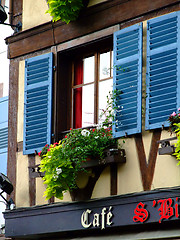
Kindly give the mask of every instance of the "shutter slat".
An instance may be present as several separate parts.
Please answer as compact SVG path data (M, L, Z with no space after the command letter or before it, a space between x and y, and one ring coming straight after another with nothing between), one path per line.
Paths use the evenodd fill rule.
M26 60L25 67L25 87L24 120L24 130L23 153L26 154L31 154L36 151L40 151L46 144L50 144L51 138L51 119L52 87L52 60L53 58L52 53L47 54L32 58Z
M115 119L113 125L113 137L119 137L124 136L127 134L133 134L141 132L141 85L142 63L142 24L138 25L135 25L125 29L119 31L114 34L114 62L113 85L114 91L119 90L122 92L116 97L115 104L117 108L115 115Z
M150 129L160 128L163 126L170 126L167 120L169 116L173 111L177 111L178 105L178 82L179 72L178 68L179 60L178 62L179 40L179 12L176 12L153 19L149 20L147 23L148 28L147 33L147 88L146 111L146 122L145 127L147 130Z

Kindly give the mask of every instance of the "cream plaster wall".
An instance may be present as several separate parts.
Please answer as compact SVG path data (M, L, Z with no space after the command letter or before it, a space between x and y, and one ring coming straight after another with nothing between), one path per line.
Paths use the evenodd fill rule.
M28 164L28 160L27 156L22 154L22 152L18 152L16 156L17 161L16 164L17 168L16 169L16 206L19 207L28 207L29 205L29 181Z
M125 143L123 147L125 149L126 155L126 163L120 164L119 163L118 172L118 194L124 194L129 193L138 192L143 190L141 179L140 171L139 167L139 163L137 154L136 149L134 138L127 138L126 140L125 138Z
M106 167L102 173L98 181L97 181L92 194L92 198L97 198L110 196L110 168L108 167Z
M42 24L48 22L52 19L50 15L45 13L48 9L48 6L46 0L34 0L36 1L28 0L23 0L23 11L22 20L23 30L25 30Z
M25 30L42 24L48 22L52 20L52 18L48 13L44 13L48 10L48 5L46 0L39 0L33 1L27 0L23 0L23 9L22 22L23 30ZM90 6L103 2L108 0L90 0L88 7L89 6Z
M44 193L44 192L46 188L44 184L43 185L43 180L40 176L39 178L36 178L36 205L40 205L47 204L48 202L44 196L43 197ZM36 156L35 160L36 162L36 164L40 164L40 160L39 156Z
M153 182L152 185L152 189L168 187L172 187L179 186L180 184L180 166L177 166L177 161L175 157L170 155L158 155L157 159L156 164ZM165 139L170 138L172 137L168 131L163 131L161 137L161 139Z
M17 125L17 142L19 142L23 141L23 127L24 111L24 82L25 66L25 61L20 61L19 64L19 75L18 92L18 108Z
M29 180L28 163L28 159L27 155L23 155L23 153L22 152L18 152L16 156L17 156L17 160L16 166L17 164L16 171L16 177L17 175L16 184L16 206L19 207L24 207L29 206ZM19 65L19 73L18 94L18 104L17 125L17 142L22 142L23 140L23 128L24 108L24 74L25 62L20 60Z

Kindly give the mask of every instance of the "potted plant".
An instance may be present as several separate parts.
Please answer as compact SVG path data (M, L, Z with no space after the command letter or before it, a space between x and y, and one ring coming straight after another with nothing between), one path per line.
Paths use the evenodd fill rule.
M115 98L120 92L114 91L111 93L110 91L107 97L107 105L100 116L101 123L95 126L88 129L70 129L69 133L58 143L47 145L38 154L41 158L40 171L45 173L43 178L44 182L47 186L45 193L46 198L48 199L54 196L61 199L63 198L63 193L66 191L70 191L73 199L78 199L73 197L73 192L78 195L77 191L79 191L76 181L78 174L83 171L87 172L86 166L92 167L96 166L100 166L100 169L95 169L96 176L88 186L88 189L85 189L86 195L90 196L92 190L106 163L105 159L107 159L107 163L115 163L119 162L124 163L125 161L125 153L123 149L120 150L121 147L117 139L112 138L112 123L114 120L114 113L118 108L114 103ZM86 164L91 160L92 160L90 164ZM84 195L84 192L81 194Z
M67 24L71 21L75 21L78 17L80 13L84 6L88 4L89 0L48 0L47 2L49 6L49 9L45 12L48 13L53 17L53 21L57 21L60 20L66 22Z

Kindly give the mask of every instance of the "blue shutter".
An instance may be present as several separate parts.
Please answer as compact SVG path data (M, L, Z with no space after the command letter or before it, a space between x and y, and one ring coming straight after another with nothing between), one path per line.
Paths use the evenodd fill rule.
M0 98L0 172L4 173L5 175L7 172L7 159L8 141L8 97L2 97L4 98Z
M179 67L180 69L179 60L180 53L179 50L180 46L179 37L179 32L180 28L179 21L179 12L169 14L148 21L147 24L147 80L146 87L147 85L146 114L146 130L151 129L160 128L163 126L167 127L169 124L167 121L169 115L179 107L180 107L179 88Z
M116 97L115 103L118 108L115 113L115 120L113 126L113 137L119 137L137 133L141 132L141 100L142 92L141 94L142 82L142 24L138 24L127 28L114 33L114 61L113 84L113 90L120 90L121 94Z
M50 144L51 140L51 127L52 95L52 81L53 61L53 57L52 53L46 54L28 59L25 62L25 86L24 121L23 154L30 154L35 153L35 149L38 153L46 144Z

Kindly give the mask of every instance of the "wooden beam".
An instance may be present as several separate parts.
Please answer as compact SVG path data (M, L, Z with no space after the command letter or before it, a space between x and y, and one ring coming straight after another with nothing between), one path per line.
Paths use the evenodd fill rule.
M15 60L11 60L10 64L9 77L9 111L8 126L10 126L8 129L8 153L7 170L7 174L14 187L14 191L12 192L10 197L15 201L16 178L16 162L17 142L17 118L18 98L18 87L19 67L19 62Z
M8 45L9 51L9 58L13 58L50 47L77 38L84 36L88 34L93 33L117 24L123 24L128 21L132 24L134 24L133 21L141 21L150 17L154 17L158 14L170 12L168 9L172 9L172 11L178 10L180 9L180 5L179 1L175 0L158 0L154 1L150 0L110 0L94 6L90 7L83 11L83 12L77 21L66 24L59 21L55 23L49 22L25 31L19 33L6 39ZM162 10L167 9L164 11Z

